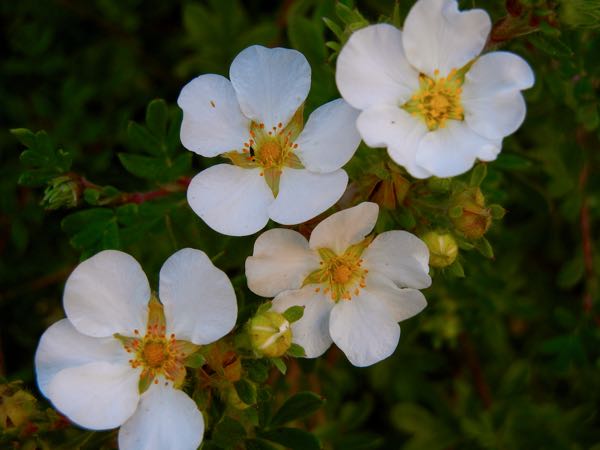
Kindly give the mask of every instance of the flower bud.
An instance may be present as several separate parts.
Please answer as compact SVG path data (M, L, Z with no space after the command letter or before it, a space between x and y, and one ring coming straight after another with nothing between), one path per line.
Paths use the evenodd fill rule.
M250 406L242 401L239 396L235 388L232 387L226 390L226 402L234 408L239 410L243 410L249 408Z
M292 334L289 321L285 319L283 315L273 311L266 311L257 315L250 320L248 327L248 332L252 347L257 353L270 358L276 358L284 355L291 345L292 341Z
M79 186L70 176L61 176L51 180L46 188L44 192L44 196L41 203L46 209L53 210L58 209L63 207L68 208L73 208L77 206L79 197Z
M430 255L429 263L431 267L442 268L449 266L455 261L458 254L458 246L455 239L450 233L446 233L433 231L430 231L421 237L429 249Z
M480 239L488 230L492 220L490 209L485 207L485 199L481 191L478 187L469 187L455 194L452 198L450 204L451 219L456 229L469 239Z
M35 397L25 390L21 389L19 381L8 384L0 385L0 428L5 430L13 428L18 428L27 423L36 412L36 401Z

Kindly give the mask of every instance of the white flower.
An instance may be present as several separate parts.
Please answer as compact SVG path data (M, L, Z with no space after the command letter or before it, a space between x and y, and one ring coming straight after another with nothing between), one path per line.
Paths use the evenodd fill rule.
M221 155L230 159L233 164L218 164L199 173L192 181L188 190L188 201L193 210L212 228L224 234L237 236L253 234L263 228L270 219L282 224L296 224L309 220L333 205L343 194L349 178L341 168L353 155L361 140L354 124L359 113L340 98L318 108L312 113L303 129L303 104L310 87L310 67L304 56L295 50L252 46L239 53L230 67L230 80L218 75L208 74L197 77L182 89L178 102L184 113L180 139L186 148L206 157Z
M84 427L97 430L120 427L119 446L122 450L194 450L201 444L204 428L203 418L194 401L179 389L185 377L184 360L201 345L211 343L229 332L236 322L237 306L233 287L225 274L213 265L207 256L199 250L183 249L171 256L160 270L159 294L162 304L152 295L147 278L136 260L126 253L110 250L101 252L80 264L68 278L65 288L63 302L67 317L51 326L42 336L35 357L38 385L42 393L51 400L55 407L74 422Z
M272 229L260 235L255 244L253 255L246 260L246 273L249 288L260 296L274 297L273 310L282 312L295 305L305 306L303 318L292 324L293 341L304 347L307 358L319 357L334 342L355 366L368 366L384 359L393 353L399 341L400 329L398 322L418 314L426 305L426 300L419 290L427 287L432 283L428 273L428 251L426 245L414 235L405 231L391 231L382 233L375 238L366 236L374 229L378 213L378 204L366 202L332 215L320 223L313 231L308 242L302 235L290 229Z
M418 0L408 14L403 32L388 23L369 26L354 33L342 50L337 61L336 81L343 98L354 107L362 110L356 124L364 141L371 147L387 147L390 157L416 178L456 176L469 170L477 158L484 161L494 160L500 151L503 138L517 130L525 118L526 106L520 91L534 85L534 75L528 64L519 56L506 52L491 52L478 57L484 46L491 28L490 18L486 12L478 9L460 12L456 0Z

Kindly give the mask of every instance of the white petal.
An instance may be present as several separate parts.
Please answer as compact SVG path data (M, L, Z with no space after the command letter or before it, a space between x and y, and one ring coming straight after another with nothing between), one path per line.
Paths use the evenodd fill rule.
M357 243L364 239L373 229L377 220L379 208L376 203L364 202L356 206L338 212L333 214L318 224L314 229L310 237L309 244L311 249L328 248L341 255L349 246Z
M67 317L79 332L95 337L107 337L117 333L132 335L134 329L145 330L147 315L147 304L150 297L150 289L148 281L140 265L131 255L115 250L105 250L80 263L71 274L66 282L63 299L63 304Z
M380 104L396 105L405 103L418 88L418 72L411 67L406 58L402 44L402 32L390 24L378 24L363 28L353 33L342 49L337 59L336 82L339 90L346 101L356 108L361 109Z
M201 413L192 399L182 391L173 388L170 384L166 387L163 381L151 386L141 398L138 408L133 416L121 427L118 438L120 450L196 450L202 441L204 430L204 421Z
M370 272L367 277L365 290L373 297L384 304L386 309L396 322L399 322L414 316L420 312L427 306L427 302L424 296L419 290L407 288L399 288L390 280L386 277L376 272Z
M466 101L463 102L465 114L465 121L476 133L490 139L500 139L516 131L524 121L526 113L526 105L523 97L520 91L499 94L491 98Z
M400 336L400 328L394 318L389 315L384 303L380 302L367 292L363 290L360 295L349 301L339 301L332 310L330 316L330 334L335 344L342 350L353 365L363 367L374 364L390 356L394 351L398 344Z
M527 62L517 55L507 52L492 52L479 57L466 75L461 98L465 113L465 119L467 123L474 131L483 136L492 139L499 139L512 133L517 130L524 120L526 112L526 105L520 91L531 87L534 82L534 74Z
M227 275L221 270L214 266L206 254L202 251L189 248L185 248L170 256L161 268L159 286L159 297L163 303L168 334L174 333L177 339L183 339L198 344L207 344L215 341L229 332L235 324L237 317L237 304L234 289Z
M416 154L419 143L428 130L424 122L415 118L399 107L390 105L379 105L368 108L361 113L357 121L357 127L365 143L371 147L388 147L388 152L391 158L398 164L404 166L411 175L417 178L425 178L431 176L429 172L416 164Z
M344 192L348 182L348 177L345 171L340 169L330 173L315 173L302 169L284 168L281 178L278 195L275 200L269 207L269 217L280 224L289 225L301 223L309 220L326 210L338 201Z
M334 302L321 292L315 292L315 285L308 285L299 290L284 291L273 300L273 310L282 313L289 308L293 306L305 306L303 317L296 322L292 323L292 340L303 347L307 358L315 358L321 356L330 346L332 342L329 332L329 322L330 312L335 304Z
M306 125L296 141L299 147L297 151L299 157L306 168L313 172L323 173L332 172L342 167L351 159L360 143L361 139L356 126L356 121L359 111L351 107L342 99L337 99L319 107L310 115Z
M57 409L78 425L91 429L100 430L114 428L122 424L134 413L139 400L138 385L140 369L133 369L127 364L112 364L105 362L95 362L81 366L64 369L57 374L50 383L47 388L48 397Z
M178 98L178 104L184 113L181 127L180 136L183 146L203 156L210 157L229 151L242 149L244 143L249 137L249 119L242 114L233 88L230 81L220 75L206 74L194 79L184 86Z
M429 251L424 242L411 233L400 230L394 230L379 234L362 255L364 262L363 266L371 271L375 271L391 280L399 286L420 289L430 286L431 282L428 272Z
M230 78L237 95L239 103L244 114L256 122L265 124L267 130L279 123L287 124L293 115L306 98L310 88L311 78L311 69L306 59L299 51L282 48L269 48L255 45L245 49L237 55L230 67Z
M465 76L465 82L462 88L461 100L473 100L492 97L499 94L507 93L527 89L533 86L535 80L533 72L529 65L524 59L517 55L509 52L492 52L483 55L476 60Z
M228 164L220 164L208 168L201 172L192 179L187 192L187 197L190 207L213 229L223 234L234 236L241 236L253 234L265 226L269 218L267 210L273 199L273 195L270 189L260 174L260 169L246 169Z
M287 229L272 229L261 234L255 242L253 255L246 259L245 269L248 286L254 293L264 297L273 297L285 290L292 289L299 289L307 275L319 268L319 256L309 248L307 240L298 232Z
M425 135L421 141L417 152L416 163L438 177L451 177L459 175L470 170L479 155L489 156L501 152L501 141L487 139L473 131L466 123L461 121L449 120L444 128L440 128Z
M439 69L439 76L444 77L453 69L461 68L481 52L485 44L491 28L491 22L488 15L484 10L476 9L460 12L458 8L458 3L454 0L419 0L411 9L405 21L403 39L404 49L409 62L420 71L431 77L435 77L435 71Z
M81 366L89 363L102 361L112 363L120 363L127 364L129 357L120 342L112 337L104 338L95 338L79 333L67 319L62 319L48 328L41 337L35 356L35 365L38 388L47 397L47 387L57 373L66 368Z

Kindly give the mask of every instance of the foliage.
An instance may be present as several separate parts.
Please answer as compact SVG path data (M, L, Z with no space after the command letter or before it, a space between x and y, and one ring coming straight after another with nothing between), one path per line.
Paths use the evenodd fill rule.
M303 349L291 348L283 358L257 358L239 337L213 346L188 364L195 374L207 369L224 374L219 388L190 392L208 419L203 449L352 449L399 448L408 450L463 449L597 449L600 444L600 315L598 246L600 226L600 110L600 39L589 17L598 11L597 1L581 2L538 0L464 0L460 6L486 8L495 23L487 49L510 49L527 59L536 72L536 85L525 93L529 112L522 128L504 141L502 154L493 163L477 165L470 173L451 179L413 180L382 151L362 146L346 168L352 184L340 208L368 198L383 206L376 232L401 228L422 235L431 230L452 234L459 247L458 258L447 267L433 269L434 285L425 292L429 305L422 314L403 324L401 343L393 356L369 369L352 368L336 348L317 361L298 358ZM374 0L366 2L302 0L281 2L189 1L178 2L97 0L92 2L62 1L54 2L14 2L0 6L6 52L0 69L3 128L0 132L0 420L0 448L115 448L115 432L90 432L69 424L36 390L32 361L38 339L46 327L62 317L61 294L65 279L78 262L104 249L121 249L137 257L148 274L156 274L167 256L185 246L203 249L233 280L240 310L237 329L240 335L262 302L246 286L243 268L256 237L230 238L210 230L189 208L184 197L189 178L212 162L186 151L177 139L181 114L174 101L179 90L190 78L207 71L226 75L231 59L250 44L292 47L305 53L314 74L305 114L338 95L334 81L335 57L352 31L377 21L401 24L413 1ZM473 235L473 222L465 221L465 204L476 207L480 226ZM296 320L301 311L288 311L288 321ZM306 235L313 223L296 227ZM235 349L232 361L223 358Z

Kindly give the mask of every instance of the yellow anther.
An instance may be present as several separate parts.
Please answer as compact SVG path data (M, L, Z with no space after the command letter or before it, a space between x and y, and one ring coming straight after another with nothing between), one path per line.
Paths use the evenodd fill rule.
M423 74L420 75L420 87L418 91L414 93L409 101L405 104L402 107L410 113L422 119L431 131L445 127L447 120L464 120L464 111L461 104L461 98L463 80L456 69L452 69L447 77L439 78L439 70L434 71L434 78L430 78Z
M147 366L155 368L160 367L163 363L167 357L165 346L162 342L149 342L144 346L143 353L143 357Z

